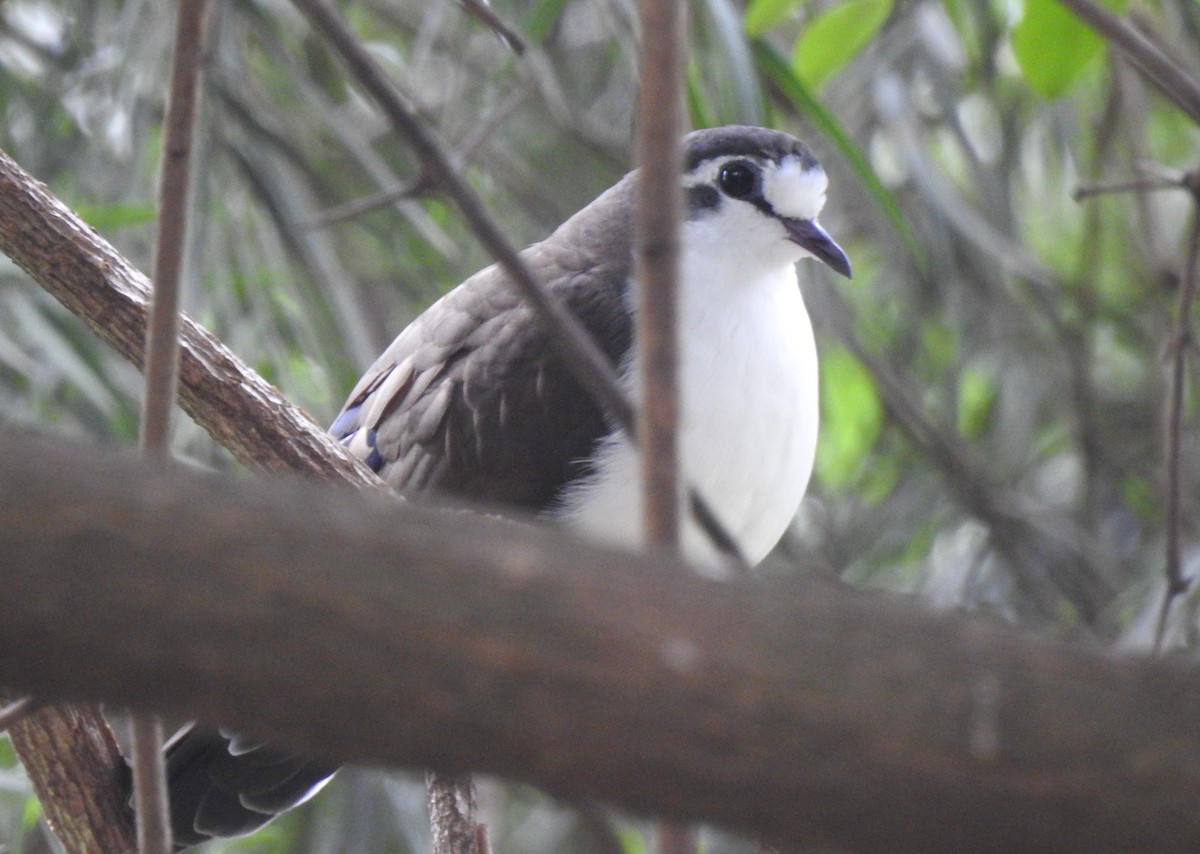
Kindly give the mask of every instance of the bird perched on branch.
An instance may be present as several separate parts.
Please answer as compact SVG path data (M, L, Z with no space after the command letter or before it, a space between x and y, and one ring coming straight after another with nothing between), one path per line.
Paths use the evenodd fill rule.
M848 278L848 257L816 221L825 203L827 177L807 146L785 133L753 127L731 126L694 132L685 137L679 290L679 450L682 479L700 496L749 561L758 562L776 544L798 508L813 466L818 420L816 351L794 264L812 257ZM532 511L596 540L634 548L642 542L637 451L576 380L553 346L545 328L502 270L493 265L446 294L405 329L360 380L330 430L394 488L406 493L429 492ZM193 728L174 738L167 751L172 821L178 845L249 832L312 795L336 768L208 729ZM640 359L634 342L633 255L634 180L632 172L521 256L537 278L574 314L615 366L627 390L633 389ZM718 551L692 519L683 526L681 548L696 562L712 562Z

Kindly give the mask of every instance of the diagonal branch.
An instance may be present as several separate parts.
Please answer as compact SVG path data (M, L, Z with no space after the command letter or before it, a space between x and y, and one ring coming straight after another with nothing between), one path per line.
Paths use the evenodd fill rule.
M294 0L295 4L307 17L314 30L320 33L414 151L429 181L442 188L458 207L472 232L494 258L537 311L558 352L584 387L619 424L632 434L634 411L621 389L614 368L577 319L542 287L519 256L518 251L487 212L483 202L456 169L445 152L412 109L406 104L387 75L362 44L341 15L325 0Z
M118 746L98 707L88 703L41 708L15 722L8 731L8 736L27 774L51 830L70 854L136 854L135 835L131 817L122 793L127 790L122 782L128 772ZM22 645L32 647L27 637Z
M1177 63L1149 36L1125 20L1118 18L1094 0L1060 0L1060 2L1109 42L1123 52L1146 79L1196 123L1200 125L1200 82Z
M0 249L117 352L141 368L150 288L147 278L40 183L23 171L8 155L0 150ZM366 488L386 489L385 485L362 463L200 325L185 316L181 320L180 404L184 411L242 463L261 470L301 472Z

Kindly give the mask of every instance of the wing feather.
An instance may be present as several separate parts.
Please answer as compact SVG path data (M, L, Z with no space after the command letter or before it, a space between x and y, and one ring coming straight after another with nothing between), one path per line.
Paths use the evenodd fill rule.
M334 424L333 432L396 489L409 493L430 490L472 500L515 505L534 510L548 509L566 483L586 472L586 460L597 442L613 428L584 392L553 348L538 318L496 266L479 272L439 300L404 330L359 382ZM629 209L631 183L624 180L594 203L583 223L572 217L550 239L525 251L524 258L551 290L572 310L615 364L621 364L632 342L627 291L631 260Z

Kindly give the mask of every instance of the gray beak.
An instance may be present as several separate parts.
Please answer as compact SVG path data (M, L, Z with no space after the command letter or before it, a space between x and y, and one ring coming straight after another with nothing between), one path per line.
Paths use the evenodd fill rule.
M780 218L790 239L836 272L848 278L852 276L851 264L845 253L815 219Z

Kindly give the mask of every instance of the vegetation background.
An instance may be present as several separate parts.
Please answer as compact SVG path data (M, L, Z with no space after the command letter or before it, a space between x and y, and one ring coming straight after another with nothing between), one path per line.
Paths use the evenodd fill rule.
M793 131L810 142L832 177L825 225L853 258L856 278L848 284L806 264L803 285L822 349L823 431L814 486L768 572L823 572L851 583L912 594L938 607L983 610L1045 632L1092 635L1120 649L1152 647L1164 598L1167 535L1179 535L1182 574L1200 571L1193 524L1199 456L1193 383L1182 400L1181 525L1170 523L1165 506L1164 435L1179 296L1195 199L1176 185L1200 154L1198 127L1056 1L951 0L699 0L689 7L688 106L692 124L758 123ZM412 158L287 1L213 0L185 309L320 421L328 423L361 371L427 303L488 262L453 210L420 182ZM364 0L343 6L364 39L449 148L518 245L538 239L627 171L630 160L637 18L634 0L497 0L489 9L520 38L519 52L469 3ZM131 0L6 0L0 8L0 145L142 268L149 270L161 120L175 5ZM0 256L0 425L130 444L136 435L140 375ZM360 771L340 775L323 795L253 838L211 845L212 852L424 851L428 846L421 777ZM643 825L561 806L530 790L484 783L484 809L497 852L645 851ZM1162 44L1180 65L1200 75L1200 3L1143 0L1111 5ZM0 739L0 851L52 851L19 765ZM1177 598L1162 629L1164 647L1188 653L1197 646L1199 591ZM176 452L201 465L229 469L232 460L184 417L178 420ZM1134 181L1136 189L1075 199L1078 188ZM705 851L734 851L741 843L711 835Z

